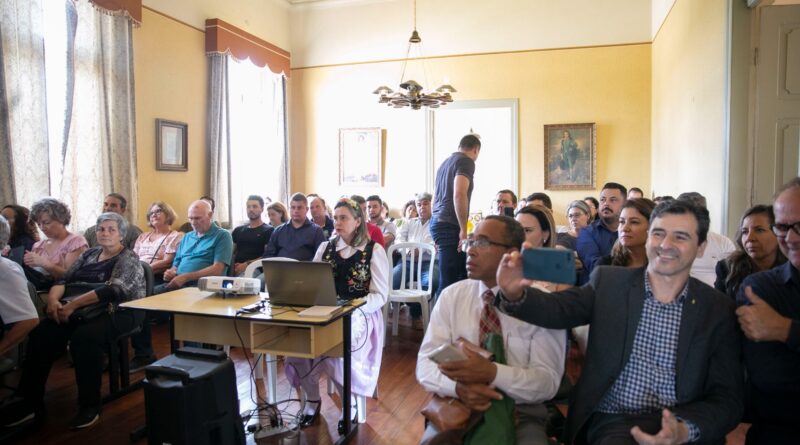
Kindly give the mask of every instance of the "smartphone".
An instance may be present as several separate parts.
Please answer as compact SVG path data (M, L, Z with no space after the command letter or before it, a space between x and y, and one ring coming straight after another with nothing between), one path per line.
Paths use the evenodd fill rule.
M575 255L573 250L549 248L535 248L522 250L523 260L523 274L526 279L558 283L574 284L576 280L575 259Z
M467 359L466 355L460 350L452 344L443 344L432 352L429 357L434 363L441 364L447 362L465 360Z

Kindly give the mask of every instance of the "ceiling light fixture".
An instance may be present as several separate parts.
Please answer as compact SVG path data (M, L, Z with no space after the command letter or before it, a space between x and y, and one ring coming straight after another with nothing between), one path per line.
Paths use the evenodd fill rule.
M420 58L425 76L427 81L427 75L424 71L424 59L422 55L421 38L416 28L416 0L414 0L414 28L408 44L407 50L402 69L399 86L401 91L395 92L387 86L380 86L372 93L379 95L379 103L384 103L391 107L398 108L410 107L416 111L422 107L437 108L454 101L450 93L456 92L455 88L448 84L441 85L434 92L426 92L423 86L413 80L404 80L407 64L409 60L412 48L415 44L419 49Z

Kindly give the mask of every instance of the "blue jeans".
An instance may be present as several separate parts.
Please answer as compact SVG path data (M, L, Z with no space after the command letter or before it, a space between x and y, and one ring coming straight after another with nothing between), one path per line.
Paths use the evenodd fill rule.
M467 278L466 269L466 253L458 251L459 234L460 230L458 225L444 222L439 222L436 216L431 217L430 230L432 237L437 246L438 251L439 279L439 285L436 294L437 298L443 289L454 283Z
M421 279L420 279L423 289L431 289L432 296L436 294L439 278L438 265L434 264L432 287L431 288L429 273L430 261L423 261L422 264ZM399 289L401 284L402 272L402 264L397 264L393 270L393 289ZM412 319L419 319L421 315L421 306L415 302L408 304ZM406 278L407 284L411 281L416 281L415 273L417 269L411 270L410 262L406 261Z

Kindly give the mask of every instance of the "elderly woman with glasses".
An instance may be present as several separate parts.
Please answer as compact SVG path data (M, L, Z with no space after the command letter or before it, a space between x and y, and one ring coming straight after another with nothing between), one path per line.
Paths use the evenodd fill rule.
M145 282L143 269L137 256L122 244L130 224L119 214L108 212L100 215L97 220L97 246L82 253L49 292L45 319L31 332L21 379L16 395L21 398L10 407L6 407L3 416L3 426L14 426L33 421L43 413L46 381L53 362L63 354L68 343L73 360L78 391L78 413L68 425L73 429L87 428L98 421L101 407L101 385L104 355L110 343L121 333L129 331L142 322L142 314L137 311L126 310L118 307L121 303L145 296ZM90 305L94 308L103 308L88 316L85 310Z
M163 201L156 201L151 204L147 214L148 224L153 230L142 234L137 238L133 250L140 260L148 263L154 272L155 284L163 284L163 273L172 266L178 245L185 234L172 229L171 225L175 222L176 214L172 207Z
M70 222L71 214L69 209L64 203L53 198L44 198L34 203L31 209L30 219L37 224L46 237L33 245L33 250L24 254L24 261L25 265L56 279L61 278L83 251L89 247L83 236L71 232L66 229Z
M349 199L342 199L334 207L334 222L336 236L320 245L313 260L327 262L332 265L337 294L340 299L348 300L363 298L367 302L352 314L352 352L351 389L353 394L369 397L373 395L376 387L381 363L384 332L382 309L387 300L389 289L390 266L384 249L368 236L365 216L357 203ZM306 395L306 401L300 421L301 426L309 426L318 417L320 405L319 376L321 371L328 374L342 395L343 367L343 359L327 358L310 360L286 358L286 378L296 387L302 387ZM344 422L339 420L339 434L344 433ZM352 410L354 419L357 414Z

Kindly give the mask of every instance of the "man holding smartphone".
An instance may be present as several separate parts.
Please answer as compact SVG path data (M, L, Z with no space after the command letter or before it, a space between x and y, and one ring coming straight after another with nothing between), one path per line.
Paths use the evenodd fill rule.
M644 268L597 267L587 285L551 294L547 294L528 286L529 282L523 275L522 256L517 251L503 257L498 273L498 283L501 289L501 309L508 314L530 323L553 329L566 329L586 324L591 325L584 370L571 399L565 434L566 444L637 444L724 443L726 434L737 426L743 411L743 374L740 359L740 342L733 305L728 297L688 275L694 258L704 249L709 222L708 210L686 201L673 201L660 204L652 213L647 245L648 266Z
M421 346L416 369L417 379L427 391L459 399L472 410L486 411L494 400L511 397L515 400L518 423L515 432L518 444L548 445L544 427L548 409L542 404L556 394L563 373L566 349L566 333L562 330L545 329L518 320L500 312L496 309L498 288L496 278L499 263L504 254L518 251L525 238L521 225L513 219L505 216L492 215L487 217L461 245L468 257L466 267L468 279L454 284L442 291L438 302L432 312L430 322ZM507 364L495 363L473 351L473 347L484 347L484 340L489 333L502 335ZM437 360L441 362L439 366L430 358L440 346L453 343L462 338L466 343L462 351L467 359L452 361L457 354L439 354ZM437 433L432 424L426 429L423 441Z

